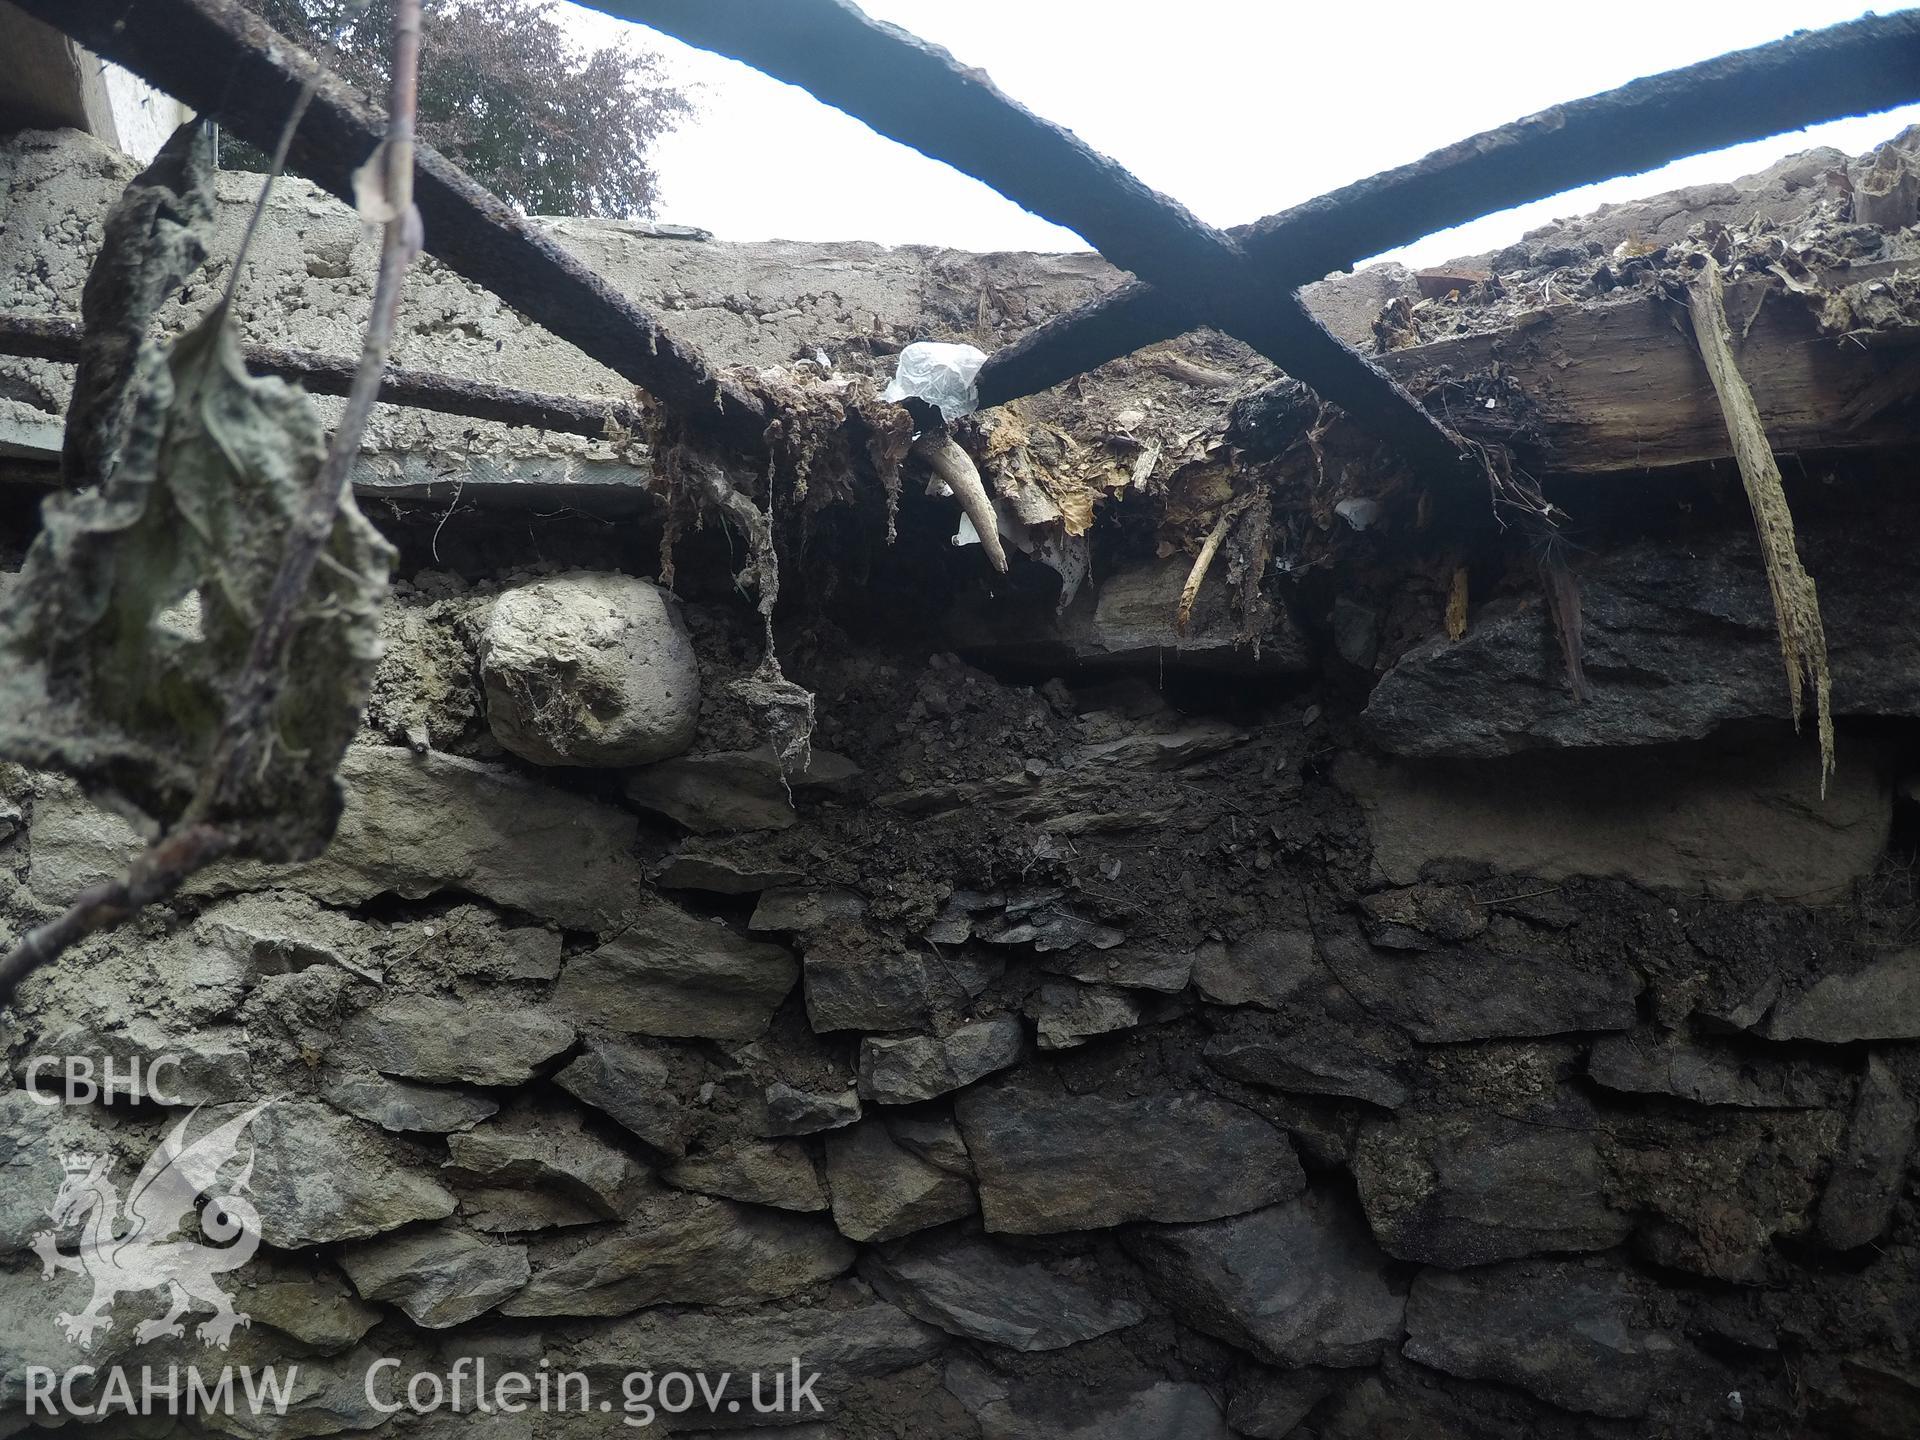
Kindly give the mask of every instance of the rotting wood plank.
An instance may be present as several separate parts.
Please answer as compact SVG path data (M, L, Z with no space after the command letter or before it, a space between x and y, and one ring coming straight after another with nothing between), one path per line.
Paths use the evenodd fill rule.
M1345 408L1408 458L1436 471L1473 472L1458 438L1372 364L1331 335L1303 306L1293 289L1250 264L1237 244L1064 129L1027 110L998 90L984 72L962 66L946 51L872 19L844 0L787 0L771 6L746 0L582 0L588 7L653 27L688 43L747 63L772 77L798 86L883 134L974 176L1017 203L1080 234L1114 264L1158 285L1179 308L1185 328L1206 323L1242 339L1328 400Z
M637 407L622 401L586 399L536 392L408 368L388 366L379 393L380 402L453 415L594 438L606 436L608 419L632 431L645 419ZM300 383L311 393L338 396L347 394L357 361L298 348L248 345L242 349L252 372L275 375ZM0 314L0 354L72 363L80 359L81 328L70 320Z
M765 450L768 416L761 400L717 372L697 349L676 338L653 317L430 147L420 146L415 190L429 253L681 414L698 433L749 454ZM306 79L318 78L317 93L290 149L290 168L351 203L351 174L375 148L384 128L378 110L232 0L20 0L19 7L269 152Z
M1637 295L1535 312L1507 329L1401 349L1380 357L1380 363L1417 393L1442 392L1452 420L1469 436L1513 444L1525 463L1543 473L1628 474L1723 460L1732 453L1720 404L1692 339L1675 325L1671 301ZM1876 332L1871 346L1820 334L1804 303L1757 279L1728 286L1728 309L1744 317L1758 303L1760 312L1739 346L1738 360L1776 450L1785 453L1915 444L1916 424L1897 404L1920 384L1908 358L1920 344L1920 327ZM1904 397L1892 391L1896 374L1915 380Z
M1228 232L1274 281L1296 287L1431 233L1589 183L1652 169L1671 160L1841 117L1870 113L1920 97L1920 11L1908 10L1840 24L1634 81L1622 88L1546 109ZM1174 299L1135 281L1035 328L990 357L977 379L982 405L997 404L1044 389L1192 327L1191 317Z

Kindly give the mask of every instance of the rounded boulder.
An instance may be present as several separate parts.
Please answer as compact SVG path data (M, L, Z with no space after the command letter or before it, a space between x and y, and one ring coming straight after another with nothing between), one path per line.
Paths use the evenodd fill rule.
M490 729L508 751L541 765L621 767L652 763L684 752L694 739L700 707L700 679L693 645L676 606L652 582L620 574L575 572L531 581L499 595L478 645Z

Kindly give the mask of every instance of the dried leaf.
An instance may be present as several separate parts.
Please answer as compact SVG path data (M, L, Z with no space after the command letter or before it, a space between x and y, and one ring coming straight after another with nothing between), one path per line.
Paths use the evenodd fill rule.
M1133 465L1126 483L1130 488L1141 489L1147 486L1161 457L1163 448L1158 439L1148 443L1142 450Z
M399 208L388 196L388 142L383 139L365 162L353 172L351 176L355 208L363 221L370 225L384 226L399 218Z
M124 422L110 440L114 468L98 489L54 495L43 506L43 525L0 618L0 646L18 662L0 669L0 753L117 789L156 818L169 823L185 810L224 718L290 531L325 452L324 430L305 393L281 380L249 376L224 304L169 347L144 337L131 371ZM276 860L309 857L330 839L339 804L334 769L356 730L378 653L378 620L393 551L346 497L296 629L266 765L243 786L235 809L210 818L237 831L239 852Z
M1069 536L1078 537L1083 536L1091 529L1094 518L1094 492L1090 490L1081 490L1057 497L1064 531Z
M152 164L132 181L107 216L103 245L86 281L82 301L83 341L67 420L62 479L69 490L102 483L116 462L116 447L124 435L135 370L144 341L162 304L205 259L204 241L211 215L209 175L213 166L212 132L197 123L180 127L158 153Z

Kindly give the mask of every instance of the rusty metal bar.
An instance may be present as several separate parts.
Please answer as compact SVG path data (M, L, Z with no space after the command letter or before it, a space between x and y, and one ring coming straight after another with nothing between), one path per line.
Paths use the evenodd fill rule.
M1842 117L1884 109L1920 98L1920 11L1908 10L1832 26L1634 81L1625 86L1522 118L1229 232L1275 282L1297 286L1426 235L1586 184L1655 168L1672 160ZM1192 327L1192 319L1173 298L1135 281L1037 327L990 357L977 380L982 405L996 404L1041 390Z
M844 0L787 0L772 6L747 0L584 0L592 8L651 26L697 46L729 56L802 88L887 135L984 181L1018 204L1076 231L1114 262L1164 290L1190 324L1203 322L1235 335L1371 427L1381 438L1424 467L1446 471L1461 466L1464 444L1388 376L1334 338L1301 305L1292 288L1266 278L1233 241L1061 128L1025 109L999 91L983 72L961 66L946 51L871 19Z
M759 399L717 372L698 350L675 338L656 320L429 146L418 148L416 192L429 252L548 330L654 395L710 440L745 452L763 451L769 417ZM231 0L18 0L21 8L231 129L234 133L269 152L306 79L318 79L317 94L291 150L290 167L350 202L352 173L372 152L382 133L382 117L356 93Z
M626 429L636 429L645 419L638 407L622 401L583 399L526 390L389 365L377 397L384 403L598 439L605 436L609 417ZM356 363L353 359L296 348L248 345L243 350L250 370L299 382L312 393L340 396L348 393ZM81 328L70 320L0 314L0 354L74 363L80 358Z

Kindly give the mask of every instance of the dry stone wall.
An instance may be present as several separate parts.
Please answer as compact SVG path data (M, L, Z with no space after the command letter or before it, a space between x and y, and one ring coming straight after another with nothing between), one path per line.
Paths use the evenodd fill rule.
M1598 704L1571 715L1548 697L1552 641L1518 595L1485 605L1454 649L1385 624L1363 665L1318 603L1281 616L1263 649L1174 637L1155 560L1099 568L1085 605L1045 632L995 630L982 581L958 595L944 533L830 594L797 591L779 631L787 668L819 701L811 766L784 778L733 684L759 660L760 620L730 584L719 537L681 553L679 597L656 587L653 546L560 555L520 518L500 525L497 565L409 562L386 622L388 649L331 850L301 867L227 866L31 980L0 1024L0 1434L557 1437L712 1431L835 1440L1370 1440L1374 1437L1910 1436L1920 1430L1920 1200L1912 1167L1920 1077L1920 932L1907 633L1868 599L1920 528L1898 505L1866 534L1812 528L1834 599L1836 693L1878 697L1843 706L1842 771L1821 802L1813 750L1778 718L1778 661L1744 608L1730 620L1670 577L1741 544L1737 515L1710 538L1610 546L1592 560ZM61 1266L86 1218L58 1196L97 1173L116 1212L165 1138L243 1123L245 1177L219 1177L255 1218L259 1252L222 1279L243 1326L197 1300L170 1331L165 1286L125 1289L90 1327L90 1276ZM59 778L0 766L0 939L121 866L144 826ZM294 1376L282 1414L129 1416L114 1409L111 1375L226 1365ZM1103 281L1076 260L872 255L970 297L1014 274L1055 276L1020 322ZM580 243L624 253L660 246L828 289L853 283L779 246L740 252L581 226ZM475 1405L482 1374L578 1376L590 1404ZM674 1413L636 1374L731 1374L733 1392ZM821 1409L754 1414L744 1386L805 1372ZM104 1073L162 1077L161 1094L90 1095L84 1080ZM748 319L727 306L717 349L807 317ZM42 1374L76 1376L57 1416L29 1388ZM385 1411L415 1374L440 1384L435 1403ZM306 286L340 217L311 215ZM28 140L7 161L29 169L72 140ZM575 389L530 354L521 381ZM597 747L644 731L641 754Z
M1817 812L1719 831L1671 817L1690 869L1635 879L1633 850L1526 864L1542 792L1478 791L1470 844L1429 825L1420 863L1386 833L1427 798L1400 768L1349 781L1354 732L1295 697L1229 718L1182 713L1142 678L1012 684L939 651L913 660L855 650L806 674L822 699L821 750L788 801L769 756L700 749L622 774L368 743L351 752L342 833L320 862L279 872L233 868L32 982L7 1023L5 1404L20 1423L26 1367L209 1362L194 1336L136 1340L159 1295L126 1293L84 1357L53 1324L80 1302L32 1253L69 1152L100 1153L129 1175L186 1110L197 1130L273 1098L250 1128L261 1251L232 1292L252 1320L219 1361L298 1368L309 1384L282 1433L328 1434L379 1426L360 1380L382 1357L442 1373L461 1353L601 1375L673 1364L745 1371L801 1360L822 1374L825 1435L1718 1435L1761 1424L1795 1433L1906 1434L1917 1258L1911 1170L1920 1004L1908 897L1874 856L1834 855ZM123 859L134 829L55 779L8 773L7 914L21 925ZM136 1069L170 1055L169 1106L33 1103L26 1066L50 1052ZM1719 794L1758 796L1812 762L1783 738L1715 774ZM1817 906L1763 882L1802 885L1806 855L1853 870L1839 903ZM594 1417L545 1414L513 1434L599 1433ZM396 643L390 680L416 668Z

